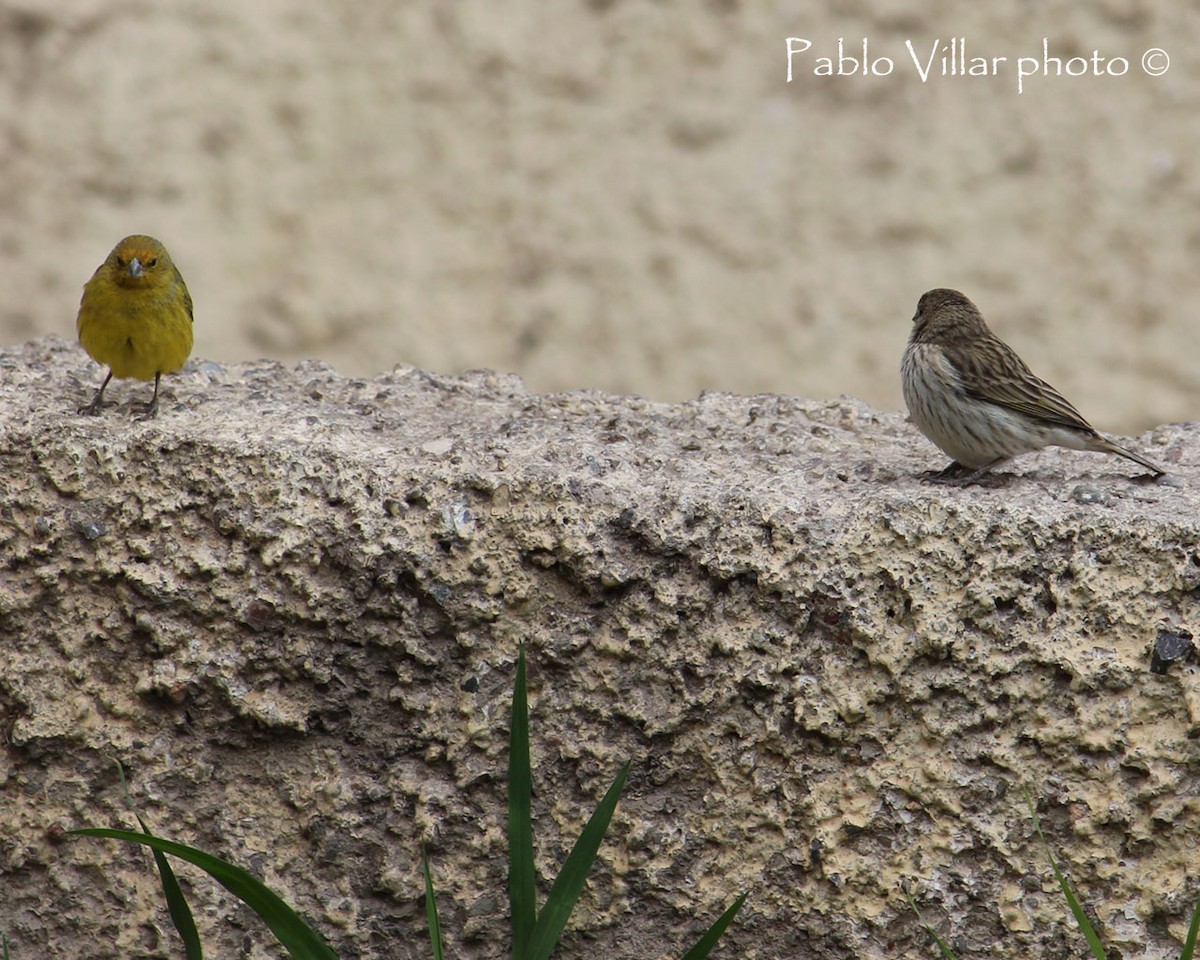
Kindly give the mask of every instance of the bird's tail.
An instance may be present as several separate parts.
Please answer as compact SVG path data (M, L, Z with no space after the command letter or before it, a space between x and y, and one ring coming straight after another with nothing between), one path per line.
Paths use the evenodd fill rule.
M1119 455L1137 463L1151 471L1156 478L1165 474L1165 469L1144 457L1102 436L1097 436L1095 449L1101 451Z

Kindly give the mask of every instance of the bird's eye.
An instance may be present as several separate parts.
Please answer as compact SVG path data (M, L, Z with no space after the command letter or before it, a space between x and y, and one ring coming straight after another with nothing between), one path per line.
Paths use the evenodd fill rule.
M126 262L124 258L117 256L116 261L117 266L122 267L126 266Z
M149 259L146 263L147 267L152 268L156 266L157 262L157 257Z

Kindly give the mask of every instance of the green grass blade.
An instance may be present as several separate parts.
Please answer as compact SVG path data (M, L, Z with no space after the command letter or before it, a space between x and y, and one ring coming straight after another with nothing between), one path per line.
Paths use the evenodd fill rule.
M184 945L186 960L203 960L203 951L199 935L191 912L177 879L164 854L156 849L152 849L171 920ZM149 837L154 836L140 815L134 813L145 835Z
M1036 831L1041 840L1055 875L1076 921L1097 960L1107 960L1106 954L1098 935L1083 909L1067 879L1058 866L1052 849L1043 832L1036 810L1036 806L1029 791L1025 787L1024 792Z
M508 817L509 885L513 960L524 960L527 956L537 914L535 870L533 848L531 803L532 791L525 651L522 645L519 654L517 676L512 699L508 783Z
M444 960L443 944L429 860L427 851L423 848L423 859L425 886L426 912L434 960Z
M548 960L577 901L617 805L630 768L627 762L583 829L556 878L546 902L538 916L530 940L526 960Z
M337 960L336 954L281 898L247 872L219 858L198 849L154 836L131 831L100 828L71 830L72 834L121 840L143 845L190 862L204 870L218 882L254 910L267 925L294 960Z
M920 922L938 946L944 960L957 960L956 956L945 942L940 937L931 925L926 922L922 916L913 897L906 887L904 892L908 902Z
M160 882L172 922L184 945L186 960L203 960L203 950L193 916L174 873L165 856L159 850L151 849L160 877ZM146 836L153 836L145 821L137 811L122 763L115 760L126 807L133 813Z
M1193 960L1198 934L1200 934L1200 901L1198 901L1193 913L1191 922L1183 951L1180 960Z
M3 960L10 960L10 956L7 938L4 935L0 934L0 946L2 946L2 952Z
M747 898L748 893L743 893L718 919L692 948L684 955L683 960L705 960L740 910Z
M1074 893L1067 879L1058 866L1051 853L1050 860L1053 870L1071 910L1093 953L1097 960L1107 960L1106 954L1098 935Z

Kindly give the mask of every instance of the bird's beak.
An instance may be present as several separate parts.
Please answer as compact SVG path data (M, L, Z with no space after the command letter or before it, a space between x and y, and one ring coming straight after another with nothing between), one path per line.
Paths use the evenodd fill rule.
M134 258L129 261L128 269L130 276L136 279L143 275L144 269L139 259Z

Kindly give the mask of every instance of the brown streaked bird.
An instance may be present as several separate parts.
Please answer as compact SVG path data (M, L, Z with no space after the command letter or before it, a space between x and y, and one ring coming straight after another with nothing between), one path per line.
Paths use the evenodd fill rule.
M974 303L957 290L936 289L926 292L919 301L901 367L903 392L912 422L954 462L931 479L963 484L973 483L992 468L1013 457L1051 445L1119 455L1149 469L1156 479L1166 471L1142 456L1100 435L1052 386L1032 373L1016 352L992 332Z

